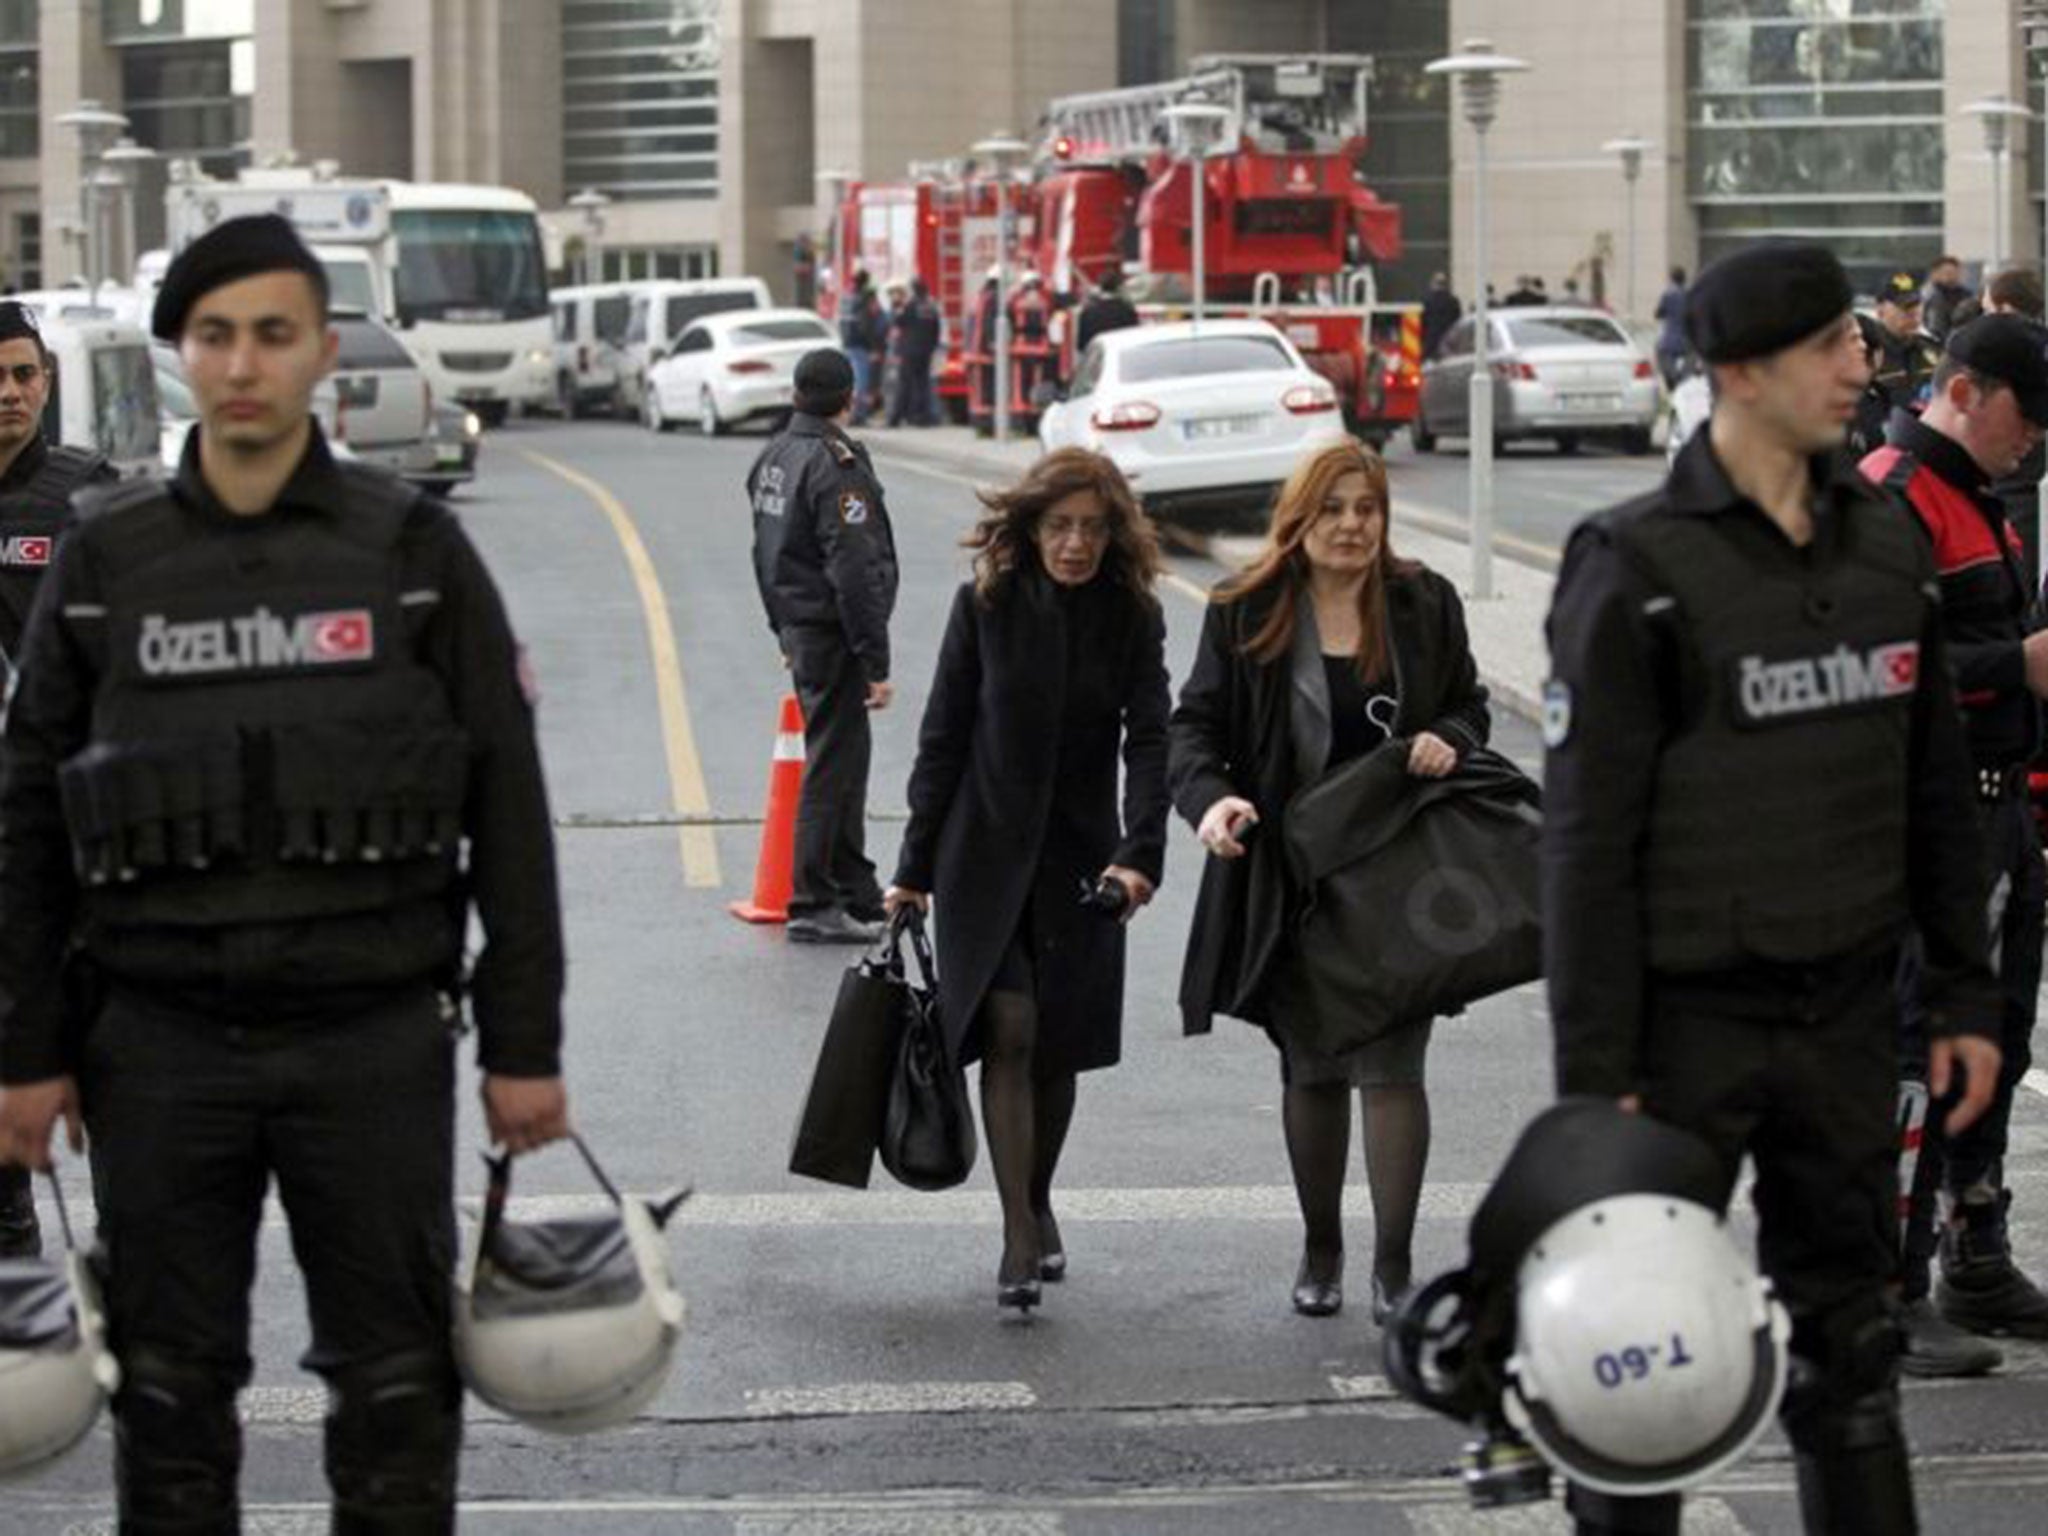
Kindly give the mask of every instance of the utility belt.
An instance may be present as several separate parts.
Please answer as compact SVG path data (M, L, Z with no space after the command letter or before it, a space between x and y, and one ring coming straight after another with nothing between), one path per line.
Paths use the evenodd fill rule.
M1976 797L1980 803L1995 804L2026 794L2029 782L2029 764L2021 761L2001 766L1977 766L1974 780Z
M284 866L369 865L413 861L452 853L459 842L468 776L468 739L453 724L340 721L251 729L226 728L201 735L94 743L62 765L58 778L78 876L87 887L133 884L167 873Z

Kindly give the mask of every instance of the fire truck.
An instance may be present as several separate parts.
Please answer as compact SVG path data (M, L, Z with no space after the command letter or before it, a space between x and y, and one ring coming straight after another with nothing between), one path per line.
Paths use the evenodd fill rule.
M1372 60L1362 55L1217 55L1195 59L1188 76L1154 84L1055 99L1044 114L1032 190L1037 267L1060 293L1094 282L1113 266L1136 267L1141 316L1183 319L1192 300L1194 159L1173 152L1165 112L1180 103L1203 103L1223 110L1220 138L1203 161L1205 314L1268 319L1336 386L1353 429L1377 441L1414 416L1421 366L1419 306L1380 303L1373 265L1401 254L1400 213L1361 181L1356 168L1366 148Z
M1192 294L1192 164L1171 151L1163 112L1179 102L1206 102L1224 109L1223 134L1205 161L1205 314L1265 318L1286 334L1336 387L1354 430L1379 441L1414 415L1421 365L1419 308L1379 302L1373 264L1401 253L1400 212L1359 181L1355 165L1365 146L1371 59L1357 55L1288 56L1232 55L1199 58L1188 77L1150 85L1055 99L1041 121L1028 181L1010 189L1011 272L1036 271L1057 299L1078 301L1112 267L1124 268L1144 319L1185 318ZM837 212L820 302L830 316L857 268L866 270L878 288L922 276L946 317L946 346L936 373L938 395L957 422L968 418L974 364L987 361L972 315L985 272L998 261L1000 183L971 160L914 163L903 182L852 184ZM1058 374L1070 378L1072 325L1066 324ZM1011 415L1028 422L1032 403L1018 398Z

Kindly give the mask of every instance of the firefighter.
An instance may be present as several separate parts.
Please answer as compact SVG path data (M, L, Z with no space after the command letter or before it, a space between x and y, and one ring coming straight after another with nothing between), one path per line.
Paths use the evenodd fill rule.
M970 317L969 351L974 372L970 403L973 426L977 434L986 436L992 433L996 398L995 370L997 299L1000 270L993 264L987 270Z
M2048 1297L2013 1264L2006 1230L2011 1194L2002 1173L2014 1093L2028 1068L2042 972L2042 934L2048 888L2027 792L2027 767L2041 747L2040 700L2048 697L2048 632L2042 626L2020 540L1993 488L2036 448L2048 423L2048 329L2017 314L1985 316L1951 331L1923 413L1893 412L1886 444L1861 461L1865 476L1904 495L1932 541L1946 648L1956 671L1993 906L1990 940L2002 993L2002 1072L1991 1110L1952 1141L1930 1125L1920 1151L1901 1276L1907 1324L1906 1369L1925 1375L1971 1375L1998 1364L1998 1350L1957 1330L2048 1339ZM1914 1077L1927 1045L1920 981L1909 953L1901 981L1908 1074ZM1947 1207L1939 1238L1941 1282L1928 1301L1936 1187Z
M178 345L201 413L175 477L87 492L31 616L0 791L0 1161L47 1168L55 1123L91 1132L110 1339L121 1365L114 1446L121 1530L142 1533L237 1530L241 1431L235 1400L251 1374L248 1308L266 1187L276 1180L308 1291L311 1367L326 1381L325 1459L336 1531L452 1532L463 1394L451 1354L456 988L472 901L487 937L471 978L490 1136L518 1152L567 1134L567 1104L559 1072L563 959L552 837L532 718L501 603L483 565L446 508L380 471L335 460L310 412L312 392L336 358L322 266L283 218L268 215L219 223L171 263L151 314L154 334ZM102 994L80 1042L67 1027L57 978L76 944Z
M1013 355L1011 362L1011 404L1020 426L1026 426L1041 406L1035 395L1040 381L1047 377L1050 309L1041 275L1034 271L1026 271L1009 303Z
M1913 526L1840 450L1866 370L1847 275L1824 246L1774 241L1734 252L1701 275L1688 295L1687 334L1716 384L1711 422L1681 449L1663 488L1583 522L1569 541L1548 621L1554 673L1545 690L1546 802L1541 875L1547 976L1561 1093L1602 1095L1702 1136L1720 1159L1724 1203L1746 1154L1755 1159L1760 1260L1791 1315L1796 1370L1782 1407L1808 1532L1890 1536L1915 1529L1897 1381L1898 1324L1887 1289L1896 1263L1896 954L1909 922L1923 935L1934 1089L1944 1092L1960 1072L1966 1092L1946 1123L1957 1132L1988 1105L1999 1073L1975 814L1928 553ZM1678 1495L1622 1501L1574 1486L1580 1532L1677 1533Z
M115 478L105 456L91 450L49 444L40 428L51 382L49 354L28 310L13 302L0 303L0 676L11 678L18 657L22 632L36 590L54 552L58 535L69 520L69 495L81 486ZM26 1167L0 1167L0 1259L38 1257L40 1234Z

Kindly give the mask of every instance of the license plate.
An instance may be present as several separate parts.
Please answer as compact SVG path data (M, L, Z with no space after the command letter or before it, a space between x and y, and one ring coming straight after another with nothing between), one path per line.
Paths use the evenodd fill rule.
M1607 393L1567 393L1560 396L1560 400L1566 409L1588 411L1605 411L1619 409L1621 402L1619 395Z
M465 452L461 445L444 443L436 446L436 462L440 465L461 464Z
M1264 421L1259 415L1241 415L1192 419L1182 423L1183 440L1198 441L1256 432Z

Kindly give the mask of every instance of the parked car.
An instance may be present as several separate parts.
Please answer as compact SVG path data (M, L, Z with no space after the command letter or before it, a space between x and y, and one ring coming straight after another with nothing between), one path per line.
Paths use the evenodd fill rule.
M1344 437L1345 428L1335 389L1307 364L1293 343L1264 320L1160 323L1115 331L1094 338L1080 359L1070 386L1039 418L1039 438L1045 450L1073 445L1101 452L1116 462L1148 508L1256 510L1262 518L1273 489L1289 475L1307 449Z
M556 288L549 294L553 314L558 411L565 419L595 411L617 414L627 409L622 380L630 365L625 340L632 313L634 284L616 282Z
M1590 439L1609 440L1631 454L1649 453L1661 403L1659 381L1650 354L1609 315L1583 307L1547 306L1490 311L1487 358L1492 374L1495 446L1530 438L1548 438L1568 454ZM1470 430L1469 394L1475 351L1475 321L1469 316L1448 331L1436 356L1424 365L1419 408L1411 429L1417 450L1429 453L1442 436L1465 436Z
M711 315L695 322L684 331L672 350L652 364L643 396L643 420L657 433L679 419L694 419L705 436L715 436L755 417L785 415L791 402L795 363L809 351L836 343L836 332L815 312L802 309L764 309Z
M406 476L438 495L449 495L456 486L475 479L484 425L478 413L462 403L435 400L432 407L429 431L418 468L405 470Z
M147 333L140 326L87 311L83 314L38 313L37 322L51 360L51 386L41 422L49 441L95 449L104 454L123 477L152 473L158 465L160 408Z
M336 417L330 437L346 443L355 457L416 481L439 479L436 456L428 444L432 402L427 378L397 336L380 322L359 311L334 310L329 319L339 338L337 361L331 376L337 395Z
M756 276L712 279L646 280L631 283L631 306L624 345L625 357L619 385L622 407L634 413L644 412L645 383L655 360L671 352L685 330L700 317L740 310L768 310L774 303L765 283Z

